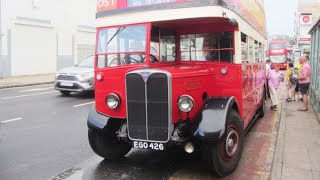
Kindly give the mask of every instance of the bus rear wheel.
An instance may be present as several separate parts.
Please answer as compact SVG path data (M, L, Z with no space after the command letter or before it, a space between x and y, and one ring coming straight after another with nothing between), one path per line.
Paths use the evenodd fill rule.
M130 151L132 147L128 144L122 141L118 140L115 133L109 132L99 132L89 129L88 132L89 143L94 152L98 155L106 159L111 160L117 160L123 157Z
M209 163L209 167L215 176L220 177L224 177L230 175L236 168L240 160L242 154L244 142L244 132L243 125L241 119L239 115L235 110L231 110L227 117L227 128L226 135L223 140L217 143L211 145L209 144L207 148L208 157Z

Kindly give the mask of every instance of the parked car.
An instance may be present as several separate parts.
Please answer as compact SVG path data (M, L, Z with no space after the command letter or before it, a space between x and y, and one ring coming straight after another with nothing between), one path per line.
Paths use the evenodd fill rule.
M55 89L60 91L63 95L68 95L72 92L82 92L93 91L94 89L94 56L89 56L76 65L75 66L62 69L56 74Z

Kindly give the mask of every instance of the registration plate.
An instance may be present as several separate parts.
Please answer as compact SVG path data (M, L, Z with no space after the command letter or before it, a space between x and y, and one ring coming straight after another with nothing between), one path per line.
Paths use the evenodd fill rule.
M64 86L71 87L73 86L73 83L71 82L60 82L60 86Z
M161 150L159 151L164 150L164 144L162 143L150 142L134 141L133 142L133 146L134 148L145 149L159 150Z

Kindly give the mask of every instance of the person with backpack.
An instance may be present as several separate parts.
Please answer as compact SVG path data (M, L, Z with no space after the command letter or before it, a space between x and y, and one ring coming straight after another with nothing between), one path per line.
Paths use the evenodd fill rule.
M295 89L298 82L295 78L299 77L298 76L298 72L299 71L295 70L293 63L289 63L288 68L288 69L285 74L285 84L287 91L287 95L286 102L290 102L295 101Z

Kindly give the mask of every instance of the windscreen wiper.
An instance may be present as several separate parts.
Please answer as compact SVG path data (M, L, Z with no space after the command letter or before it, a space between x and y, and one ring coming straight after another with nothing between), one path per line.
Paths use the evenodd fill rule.
M107 45L112 41L114 37L120 33L120 32L126 28L125 26L121 26L115 33L108 42Z

